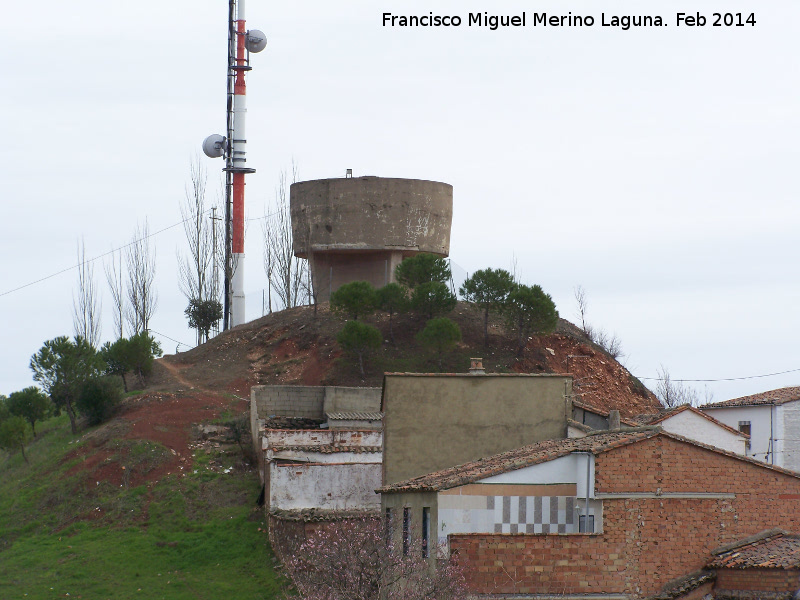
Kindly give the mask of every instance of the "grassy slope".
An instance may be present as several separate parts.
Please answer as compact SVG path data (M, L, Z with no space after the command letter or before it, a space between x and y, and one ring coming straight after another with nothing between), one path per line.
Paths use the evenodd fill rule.
M252 508L259 491L257 476L241 469L241 457L197 449L192 472L166 476L155 484L116 488L107 482L87 482L83 470L68 474L81 459L68 459L69 453L82 443L70 433L65 416L44 423L38 440L28 447L30 466L18 455L0 455L0 599L46 599L65 597L91 599L117 598L210 599L268 599L280 596L280 582L273 569L261 511ZM158 463L163 447L151 442L139 442L137 449L126 448L126 461L139 452L139 470Z

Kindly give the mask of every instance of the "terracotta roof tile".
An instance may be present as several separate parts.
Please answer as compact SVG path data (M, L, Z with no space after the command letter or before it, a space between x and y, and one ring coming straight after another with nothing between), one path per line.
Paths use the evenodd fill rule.
M645 426L636 428L626 428L609 432L591 433L585 437L544 441L492 456L407 480L387 485L375 490L379 493L388 493L447 490L503 473L550 461L575 452L590 452L596 455L609 450L641 441L655 436L660 435L725 456L800 479L800 473L769 464L669 432L664 431L658 426Z
M706 404L700 407L701 410L727 407L742 406L771 405L779 405L797 400L800 400L800 386L795 386L778 389L710 404Z
M795 569L800 568L800 535L792 534L779 530L768 530L756 536L741 541L738 545L728 546L721 551L715 551L716 557L709 563L708 567L716 569L776 568L785 569Z
M341 445L334 445L328 444L326 445L289 445L269 447L274 452L294 451L312 453L320 453L324 454L348 452L353 453L381 453L383 449L379 446Z

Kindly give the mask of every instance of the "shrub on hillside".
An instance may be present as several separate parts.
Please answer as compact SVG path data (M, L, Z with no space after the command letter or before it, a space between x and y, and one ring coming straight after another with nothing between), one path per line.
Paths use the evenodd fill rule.
M444 317L430 319L424 329L416 335L416 339L425 347L434 353L438 360L439 369L442 369L442 357L453 350L462 337L460 329L456 323L449 319Z
M378 302L378 297L375 289L369 282L363 281L355 281L343 285L330 295L330 306L333 311L342 315L349 319L358 320L359 316L363 316L371 313L376 309Z
M422 283L413 290L410 303L414 311L430 320L436 317L444 315L450 312L455 308L457 301L455 296L447 285L438 281Z
M13 415L22 417L31 425L34 437L36 436L35 427L35 422L44 420L52 414L53 405L49 397L38 388L33 385L20 391L11 393L6 403L8 411Z
M90 425L96 425L109 419L114 413L123 395L123 386L120 378L116 376L104 376L91 379L85 384L78 398L77 407L81 414L87 418Z
M336 339L344 350L352 353L357 357L362 379L365 377L364 364L364 357L381 346L382 338L380 331L374 327L358 321L349 321L338 335Z
M0 423L0 448L10 452L20 451L26 463L29 462L25 452L25 444L30 440L31 434L27 423L23 417L17 416L10 416Z

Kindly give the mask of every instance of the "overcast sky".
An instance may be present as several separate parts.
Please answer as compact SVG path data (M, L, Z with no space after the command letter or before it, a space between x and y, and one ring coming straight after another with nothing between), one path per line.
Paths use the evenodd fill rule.
M455 187L451 256L459 271L510 266L514 257L524 282L540 284L555 300L562 317L576 321L575 285L587 290L589 322L621 338L628 368L639 377L655 377L661 364L677 379L737 378L800 369L800 351L794 337L800 330L797 233L800 227L798 134L800 130L800 4L795 0L697 0L687 3L608 0L578 1L309 1L280 3L249 0L246 25L266 31L269 47L252 58L248 84L248 164L259 171L247 179L246 295L248 319L260 317L264 277L259 219L274 196L280 171L296 161L302 179L368 175L439 180ZM42 1L35 4L7 3L0 21L0 110L4 142L0 147L2 192L0 306L0 394L33 384L27 362L47 338L72 334L72 299L78 279L75 269L11 293L16 288L75 265L77 241L83 238L88 256L98 256L127 243L146 218L152 232L177 224L190 166L205 135L225 132L226 4L224 0L119 3ZM168 353L195 340L183 314L186 302L176 286L177 254L185 249L180 226L156 235L158 304L152 327ZM800 383L800 371L779 376L707 384L715 401ZM382 13L461 15L462 27L382 27ZM526 16L527 27L492 29L466 26L470 11ZM612 15L660 15L667 26L624 29L601 26L602 13L609 22ZM594 27L534 27L533 14L594 16ZM713 12L754 12L756 26L712 27ZM111 304L99 260L93 271L103 294L103 339L112 339ZM222 161L202 157L212 198L221 181ZM706 15L706 27L677 26L677 11Z

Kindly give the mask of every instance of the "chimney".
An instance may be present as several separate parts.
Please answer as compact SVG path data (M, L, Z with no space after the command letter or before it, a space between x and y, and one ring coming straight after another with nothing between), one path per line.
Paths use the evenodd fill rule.
M608 417L609 427L610 430L619 430L621 426L620 421L620 414L618 410L611 410Z
M482 358L471 358L470 360L471 362L469 372L472 375L484 375L485 371L482 364Z

